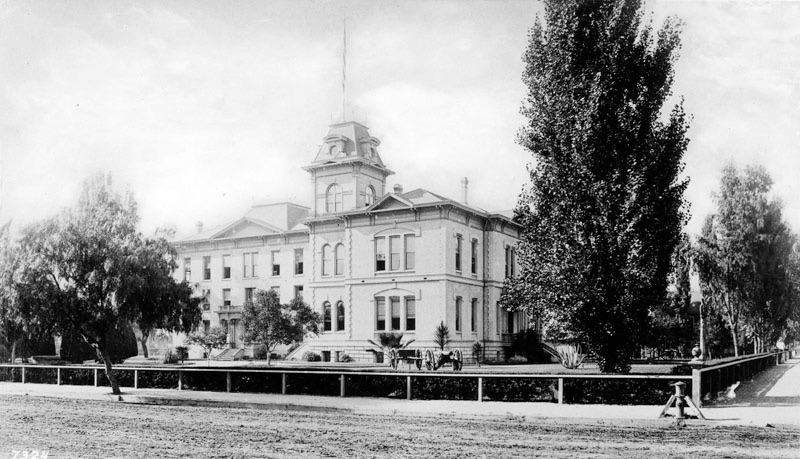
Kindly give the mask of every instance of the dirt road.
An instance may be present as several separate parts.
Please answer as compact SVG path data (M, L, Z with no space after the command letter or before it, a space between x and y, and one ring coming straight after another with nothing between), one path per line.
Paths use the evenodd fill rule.
M800 430L784 427L770 428L689 423L686 428L677 428L674 424L654 421L640 424L610 425L597 420L482 419L306 412L293 411L151 406L95 401L0 395L0 458L14 457L13 451L47 451L50 458L97 457L102 458L189 457L193 458L286 457L451 457L642 458L708 457L743 458L800 458Z

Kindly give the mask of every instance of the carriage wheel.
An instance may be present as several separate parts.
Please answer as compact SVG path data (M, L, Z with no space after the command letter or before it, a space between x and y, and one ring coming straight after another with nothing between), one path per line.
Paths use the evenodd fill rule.
M430 371L436 369L434 368L435 364L433 358L433 354L431 350L429 349L425 351L425 361L426 369Z
M454 371L459 371L462 369L463 365L463 356L460 350L456 349L454 352L453 359L453 367Z
M418 371L419 369L420 371L422 364L422 362L421 353L419 349L417 349L415 353L415 363Z
M389 355L390 363L390 367L396 370L398 366L398 355L395 349L390 349L388 353Z

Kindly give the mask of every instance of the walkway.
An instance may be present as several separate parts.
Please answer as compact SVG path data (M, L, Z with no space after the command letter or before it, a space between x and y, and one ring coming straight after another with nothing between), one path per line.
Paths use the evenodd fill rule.
M235 393L124 388L121 400L111 395L107 387L81 386L59 386L43 384L26 384L1 382L0 395L21 395L117 401L132 403L266 409L289 409L308 411L345 411L357 413L392 413L421 416L492 417L531 419L547 418L587 422L602 422L607 419L620 424L636 425L645 420L655 421L663 406L583 405L559 405L551 403L524 403L502 402L401 400L395 399L298 395ZM790 425L800 427L800 359L793 359L786 363L769 369L751 382L744 383L737 392L737 397L730 402L701 409L710 422L753 425Z

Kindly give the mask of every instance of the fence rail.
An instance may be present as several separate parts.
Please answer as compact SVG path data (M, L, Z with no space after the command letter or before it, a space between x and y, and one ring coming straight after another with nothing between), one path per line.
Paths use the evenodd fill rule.
M581 391L589 391L599 386L602 390L613 391L616 383L631 392L636 384L653 384L657 387L648 394L650 399L663 393L665 400L672 390L662 382L686 382L696 405L701 406L703 395L712 393L788 359L791 355L788 351L744 357L736 360L707 365L702 363L693 366L691 375L642 374L625 375L557 373L450 373L383 371L365 371L341 369L232 368L153 366L118 366L114 368L118 376L125 375L122 385L139 389L144 378L150 387L187 389L187 377L193 388L221 387L223 373L225 391L234 392L234 377L238 385L263 390L267 386L285 395L292 383L318 394L346 396L375 395L364 386L378 387L390 381L409 400L420 397L425 398L431 391L435 394L455 388L463 399L486 400L508 399L500 380L509 380L518 390L521 385L537 386L529 389L545 399L550 396L561 405L569 399L565 395L568 384L572 386L571 400L587 399ZM43 370L51 370L47 377L37 374L36 381L53 384L104 385L104 366L0 364L0 369L5 369L2 380L10 373L10 381L28 383L33 375ZM328 382L326 388L314 392L314 384ZM319 376L317 380L309 381L308 376ZM160 374L143 377L146 372ZM332 382L334 378L339 380L336 388ZM207 378L195 378L200 374L206 374ZM653 400L651 404L660 404L661 400ZM438 392L429 386L439 387ZM492 395L487 395L487 387Z

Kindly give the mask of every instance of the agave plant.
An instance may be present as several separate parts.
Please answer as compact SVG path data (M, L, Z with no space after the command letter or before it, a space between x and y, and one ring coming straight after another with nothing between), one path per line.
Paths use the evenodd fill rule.
M575 369L581 366L585 357L579 344L560 344L556 346L556 351L561 364L568 369Z
M368 340L370 343L379 348L384 352L386 352L391 349L403 349L407 347L416 340L412 339L402 344L403 333L397 333L383 332L378 335L378 341Z

